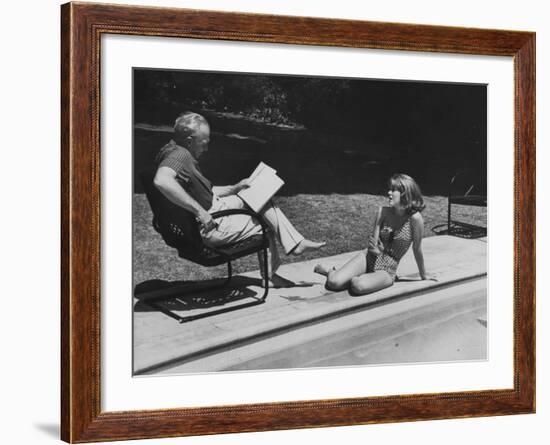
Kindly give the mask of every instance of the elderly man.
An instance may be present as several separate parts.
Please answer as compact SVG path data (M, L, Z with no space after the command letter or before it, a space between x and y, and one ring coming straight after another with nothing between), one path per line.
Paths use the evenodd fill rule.
M167 199L194 214L201 225L201 235L205 243L214 247L242 240L254 235L261 233L261 226L247 215L230 215L214 221L210 213L222 210L244 208L245 204L237 194L241 190L248 187L247 178L234 185L224 186L214 186L200 171L198 160L202 154L208 150L210 128L205 118L197 113L186 112L176 120L174 128L174 138L162 148L157 156L158 167L153 183ZM270 278L272 279L280 263L274 236L278 239L287 254L299 255L309 250L319 249L325 244L307 240L294 227L279 208L269 201L260 212L271 229L270 244Z

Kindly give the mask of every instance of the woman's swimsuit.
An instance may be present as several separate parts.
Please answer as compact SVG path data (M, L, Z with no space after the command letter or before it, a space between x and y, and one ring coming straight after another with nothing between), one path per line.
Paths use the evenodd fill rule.
M369 250L367 254L367 272L372 272L380 270L384 270L389 274L393 281L395 281L398 264L409 248L412 242L412 232L410 218L398 229L394 230L384 222L380 230L379 237L383 247L380 254L376 254Z

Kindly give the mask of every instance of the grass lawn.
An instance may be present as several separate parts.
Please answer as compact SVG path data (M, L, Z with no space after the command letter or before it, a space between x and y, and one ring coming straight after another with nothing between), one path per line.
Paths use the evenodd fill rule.
M277 203L301 233L308 238L317 241L326 241L328 246L318 251L298 257L282 255L283 263L287 263L329 256L365 248L378 206L387 204L387 199L381 195L358 194L301 194L276 198ZM221 277L225 272L226 266L206 268L179 258L175 250L164 244L161 236L154 231L151 223L152 215L145 195L136 193L133 199L133 238L134 242L133 263L134 286L150 280L181 281ZM440 196L425 197L426 208L423 213L425 225L425 237L433 236L432 227L446 222L447 208L447 198ZM453 205L453 219L486 227L487 216L485 207ZM258 269L258 263L255 254L234 262L234 272L239 273ZM426 258L426 265L429 271L429 258Z

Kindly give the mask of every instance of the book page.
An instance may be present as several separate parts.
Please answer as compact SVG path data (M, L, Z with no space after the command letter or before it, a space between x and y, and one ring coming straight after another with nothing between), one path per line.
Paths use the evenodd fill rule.
M272 174L276 174L276 170L270 167L266 164L262 162L260 162L256 168L250 176L249 179L251 183L260 175L267 173Z
M276 171L262 162L261 162L250 177L250 187L239 192L238 194L253 211L259 212L265 205L277 192L284 184L284 181L276 175Z

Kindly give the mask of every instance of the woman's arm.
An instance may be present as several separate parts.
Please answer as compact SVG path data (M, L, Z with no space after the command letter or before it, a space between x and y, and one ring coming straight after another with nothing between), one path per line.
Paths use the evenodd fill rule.
M424 263L424 259L421 245L422 243L424 228L423 218L420 212L418 212L411 216L411 220L413 241L413 251L414 255L418 268L421 279L424 280L428 279L425 269Z
M380 229L382 221L383 207L379 207L378 211L376 215L374 224L373 228L373 232L369 240L368 250L369 250L375 254L378 255L381 253L379 247L379 239Z

